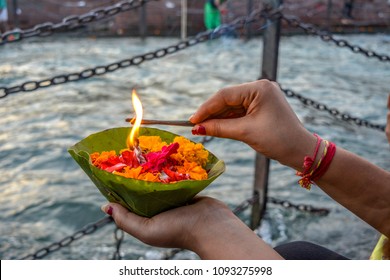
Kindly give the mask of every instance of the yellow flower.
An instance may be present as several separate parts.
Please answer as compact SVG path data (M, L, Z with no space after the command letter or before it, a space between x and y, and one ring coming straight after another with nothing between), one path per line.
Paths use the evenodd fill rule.
M194 143L187 139L181 136L177 136L173 141L179 143L179 148L177 153L170 156L173 158L178 161L182 163L187 162L194 162L201 166L205 166L207 162L209 154L207 150L206 151L201 143Z
M190 177L190 179L197 180L204 180L208 178L208 175L205 169L198 165L194 162L184 162L184 165L182 166L177 166L177 172L184 174L188 174Z
M140 136L138 139L140 148L142 149L144 153L151 152L157 152L161 150L163 146L165 146L168 144L167 143L162 141L160 137L161 136Z

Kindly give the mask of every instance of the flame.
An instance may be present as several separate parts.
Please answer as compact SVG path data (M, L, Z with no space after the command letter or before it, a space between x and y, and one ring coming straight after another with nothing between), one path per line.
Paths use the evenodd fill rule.
M130 133L127 139L127 146L129 149L132 148L137 145L137 139L139 131L139 127L140 127L143 115L143 111L142 104L139 98L138 97L135 89L133 89L132 94L132 99L133 107L136 113L136 118Z

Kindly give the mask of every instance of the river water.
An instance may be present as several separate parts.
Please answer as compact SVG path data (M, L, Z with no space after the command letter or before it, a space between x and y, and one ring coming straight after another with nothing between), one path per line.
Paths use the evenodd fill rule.
M126 125L124 119L133 114L130 98L131 88L136 87L143 104L146 118L187 119L207 97L222 87L254 80L259 77L262 46L261 38L245 42L239 39L224 38L201 44L175 54L87 80L51 87L28 93L14 94L0 100L0 259L18 259L51 244L104 217L99 207L106 201L67 152L67 148L92 133L113 127ZM385 124L387 95L389 91L390 65L324 42L317 38L305 36L282 37L281 44L278 79L283 86L342 111L378 124ZM378 235L376 231L331 199L317 187L307 191L299 187L293 171L273 161L271 165L269 196L295 203L330 209L329 215L322 216L269 204L260 232L267 242L273 245L295 240L305 240L318 243L354 259L367 259ZM42 80L59 74L76 72L84 69L114 62L176 43L175 38L149 38L144 41L137 38L115 38L105 39L57 37L43 40L30 40L0 47L0 87L17 85L28 80ZM383 132L342 122L323 112L305 106L295 99L287 99L307 128L386 169L390 169L389 146ZM227 171L202 193L220 199L233 208L251 196L254 171L254 152L243 143L224 139L215 139L205 146L226 162ZM110 259L115 251L114 225L110 224L60 250L48 255L46 259ZM166 251L145 245L126 234L121 249L122 256L128 259L163 258ZM354 44L385 54L390 55L390 40L384 35L351 35L342 37ZM198 141L190 132L190 128L171 127L171 131ZM197 258L194 254L182 251L175 258ZM250 213L249 208L239 216L247 223Z

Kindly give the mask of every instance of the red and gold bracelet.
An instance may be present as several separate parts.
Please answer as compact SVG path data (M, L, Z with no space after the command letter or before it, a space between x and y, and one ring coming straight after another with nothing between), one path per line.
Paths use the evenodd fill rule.
M317 156L319 148L323 140L316 134L313 135L317 137L317 141L316 145L315 150L312 157L307 156L306 155L304 159L303 170L302 172L297 171L296 175L303 177L297 182L304 188L310 190L313 183L317 180L323 176L328 169L336 151L336 145L330 141L324 140L325 144L324 151L323 149L322 155L316 164L315 163Z

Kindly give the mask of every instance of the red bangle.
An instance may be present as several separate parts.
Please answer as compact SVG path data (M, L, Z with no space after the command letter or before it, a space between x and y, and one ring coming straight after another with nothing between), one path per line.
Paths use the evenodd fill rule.
M329 143L328 150L326 155L319 166L314 172L312 176L312 181L315 181L321 178L326 172L327 171L334 156L336 151L336 145L333 143L331 142L327 142Z
M297 182L304 188L310 190L311 186L314 182L313 181L317 180L323 176L328 169L336 151L336 145L333 143L325 140L325 145L322 156L313 168L314 162L317 156L319 147L322 140L318 135L314 134L318 138L316 148L314 154L312 158L306 156L304 159L304 168L303 172L297 172L296 175L303 177Z
M302 172L297 171L296 174L296 175L300 176L304 176L306 174L310 171L315 160L317 156L320 145L322 141L322 139L316 134L313 135L317 138L316 146L313 154L312 157L306 156L304 157L303 170Z

